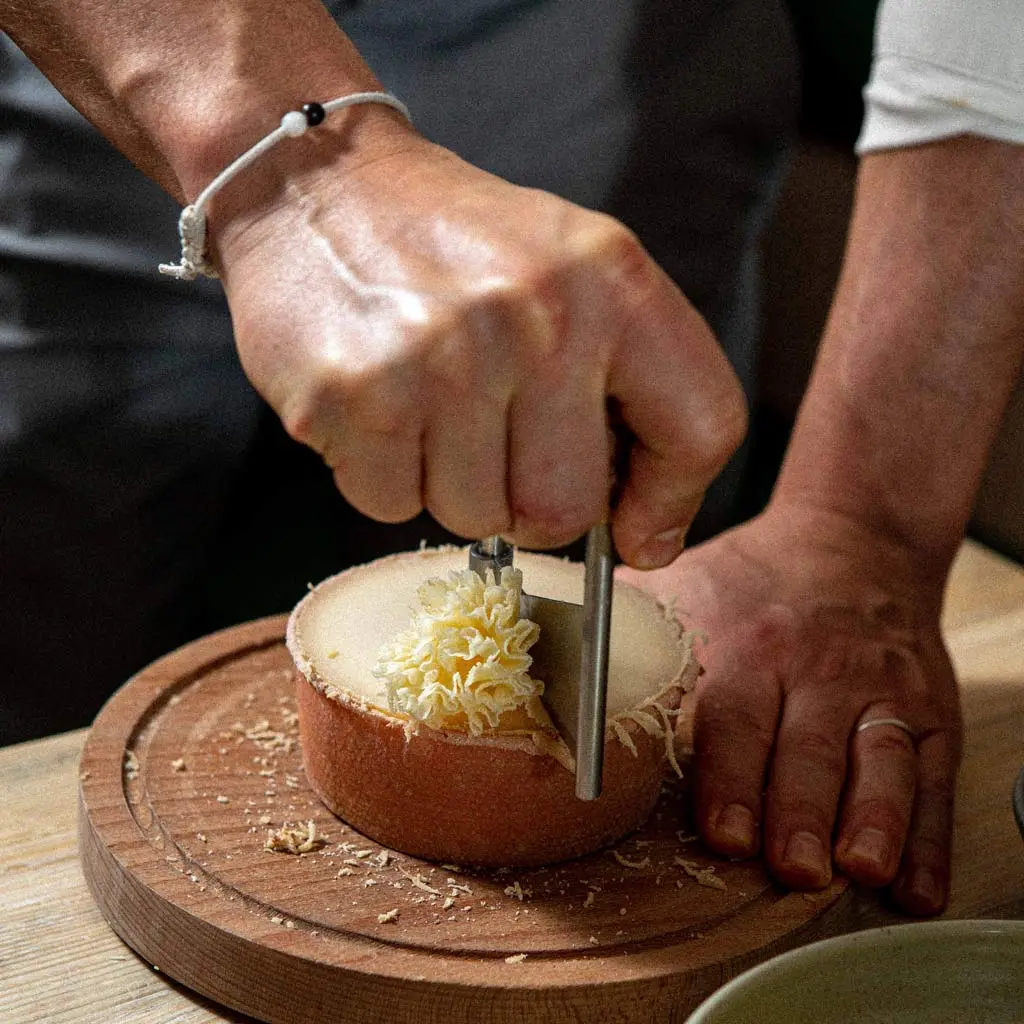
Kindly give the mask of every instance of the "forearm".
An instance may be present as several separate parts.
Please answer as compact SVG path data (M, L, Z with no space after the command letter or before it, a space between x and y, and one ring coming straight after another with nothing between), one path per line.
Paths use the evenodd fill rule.
M380 84L318 0L220 0L215 5L201 0L168 0L158 3L129 0L0 0L0 27L9 34L67 98L136 164L180 200L192 199L225 164L275 127L283 113L307 100L324 100L355 91L380 88ZM383 109L346 111L344 152L355 152L361 141L371 145L395 129L395 119ZM325 126L325 135L337 130L337 125Z
M1024 343L1024 148L964 136L931 145L870 155L863 159L843 272L814 372L776 492L775 500L816 506L850 519L917 552L936 573L944 573L965 528L989 449L1020 368Z

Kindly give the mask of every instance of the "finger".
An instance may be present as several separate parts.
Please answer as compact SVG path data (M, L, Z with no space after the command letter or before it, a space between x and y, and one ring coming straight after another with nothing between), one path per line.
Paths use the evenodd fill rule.
M421 491L422 458L420 438L397 436L383 432L353 431L338 439L325 459L331 467L336 486L352 506L365 515L384 523L399 523L413 518L424 509Z
M617 551L627 563L641 569L651 570L667 566L677 558L684 548L687 533L704 499L707 483L701 483L693 494L679 494L678 489L665 486L673 471L670 460L642 446L635 446L630 457L628 483L624 491L623 501L632 493L643 493L644 508L658 508L660 518L669 521L670 525L652 534L648 533L649 528L629 524L629 518L636 518L637 510L627 507L624 511L621 500L614 515L614 537ZM623 553L623 547L632 551L631 557ZM644 539L634 540L639 531Z
M950 878L950 856L953 822L955 776L959 753L959 746L955 732L943 730L922 738L918 747L918 785L913 814L900 868L891 892L898 905L912 914L925 916L940 912L948 901Z
M570 543L607 515L612 482L612 456L614 439L610 432L607 405L608 338L618 327L610 312L612 300L603 279L595 279L595 269L608 266L607 233L603 230L589 237L575 260L539 285L538 298L523 310L524 324L532 333L531 343L516 345L519 382L510 408L509 498L515 541L527 547L550 548Z
M824 888L831 879L831 840L847 764L847 741L855 720L855 711L841 703L831 707L812 695L801 695L799 691L786 700L778 733L766 803L765 851L770 869L778 880L792 888L807 889Z
M475 538L510 533L512 521L507 492L508 468L508 416L509 396L503 368L482 363L473 349L483 341L492 355L496 347L486 333L483 337L461 337L439 349L433 371L433 393L443 397L431 411L424 439L424 504L438 522L456 535Z
M403 522L416 516L423 508L422 479L422 427L413 404L409 402L406 388L397 380L362 387L328 383L317 401L311 403L312 413L299 439L315 448L332 470L336 486L354 508L371 518L390 523Z
M439 523L454 534L467 538L477 538L511 533L511 517L506 496L507 458L506 418L504 411L481 409L477 403L471 403L459 409L452 405L434 417L424 441L425 459L425 506Z
M778 689L768 677L760 679L748 671L735 679L730 674L740 666L726 665L708 670L709 682L699 685L694 724L694 744L697 767L695 791L695 810L698 828L707 846L724 855L743 857L754 855L758 850L762 812L762 795L779 712Z
M630 473L614 516L615 546L626 563L645 570L666 565L681 551L684 535L706 489L740 443L746 430L746 406L737 378L705 322L662 271L650 262L632 284L633 307L626 325L624 340L614 355L609 384L612 395L618 400L624 420L636 438L630 462Z
M324 349L313 358L303 355L301 339L291 338L284 348L295 356L280 377L292 386L273 403L290 437L316 451L332 471L337 488L358 511L383 522L403 522L422 511L422 422L415 367L387 357L388 346L380 345L384 356L351 351L346 339L325 331Z
M549 548L572 542L606 514L609 500L611 451L607 432L603 388L587 388L579 381L568 381L560 387L558 381L550 377L514 396L510 414L511 431L509 497L513 521L512 531L517 543L530 547Z
M579 286L571 274L549 280L537 294L508 296L497 317L508 325L505 334L514 376L507 416L507 515L511 521L510 534L520 546L540 548L558 547L576 539L606 514L610 483L610 457L604 383L605 369L600 360L579 359L578 335L593 336L593 310L574 301L572 289Z
M860 730L855 728L850 740L848 778L835 845L835 862L853 880L869 886L878 887L891 883L896 874L910 822L916 786L916 754L912 737L896 726L883 724ZM898 716L890 706L878 704L867 709L860 717L861 723Z

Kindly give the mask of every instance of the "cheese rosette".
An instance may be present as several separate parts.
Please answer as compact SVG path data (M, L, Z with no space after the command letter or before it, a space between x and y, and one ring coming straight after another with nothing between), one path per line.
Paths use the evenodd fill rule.
M522 571L505 566L498 581L484 579L472 569L450 570L446 577L431 577L418 587L419 609L414 610L411 626L382 647L373 675L383 681L389 710L434 728L465 731L474 736L507 728L522 730L525 717L544 730L551 725L540 701L545 685L528 674L533 661L528 652L539 637L539 625L521 616Z

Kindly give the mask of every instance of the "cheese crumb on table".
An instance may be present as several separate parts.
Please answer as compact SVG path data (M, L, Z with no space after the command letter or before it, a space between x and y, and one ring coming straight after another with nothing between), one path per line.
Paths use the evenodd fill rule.
M651 861L649 856L644 857L638 861L632 861L624 856L616 850L612 850L612 854L616 861L621 865L628 868L638 870L642 869L650 865Z
M326 841L322 836L318 835L315 822L309 821L304 824L284 825L279 829L268 832L267 838L264 844L264 849L270 852L285 853L295 855L314 851L321 848Z
M531 894L529 890L524 890L519 882L515 881L512 885L505 887L504 894L523 902L526 896Z
M728 887L725 881L716 875L714 866L702 867L696 862L676 856L673 861L700 885L722 891L727 891Z

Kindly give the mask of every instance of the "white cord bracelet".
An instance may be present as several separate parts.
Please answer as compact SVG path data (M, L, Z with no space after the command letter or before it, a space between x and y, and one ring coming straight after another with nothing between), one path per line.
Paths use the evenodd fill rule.
M282 139L301 136L310 128L319 125L328 113L348 107L370 103L380 103L395 109L411 122L411 115L405 104L389 93L381 92L360 92L322 103L308 102L300 110L287 112L282 118L279 126L240 156L211 181L193 202L183 209L179 218L179 233L182 248L180 262L176 264L159 264L159 273L190 282L200 275L214 278L218 276L216 270L205 259L206 227L205 208L211 199L229 182Z

